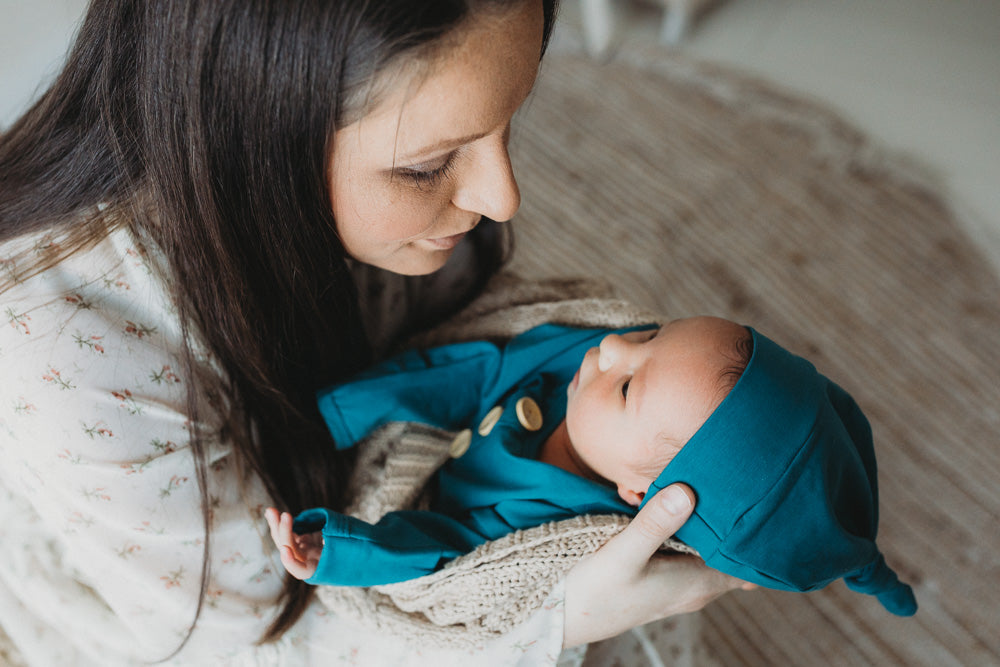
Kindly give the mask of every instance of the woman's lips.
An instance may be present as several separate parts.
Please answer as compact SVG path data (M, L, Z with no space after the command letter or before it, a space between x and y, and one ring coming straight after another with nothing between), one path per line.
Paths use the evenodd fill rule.
M443 250L451 250L465 237L468 232L464 232L457 234L444 237L429 239L422 239L421 243L425 244L434 249Z

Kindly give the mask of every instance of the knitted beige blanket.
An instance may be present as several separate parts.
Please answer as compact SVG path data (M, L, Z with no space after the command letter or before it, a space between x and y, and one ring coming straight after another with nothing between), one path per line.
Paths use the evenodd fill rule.
M508 534L448 563L442 570L414 580L369 588L321 587L318 595L335 612L419 645L443 647L473 646L512 629L540 607L567 570L581 558L597 549L629 523L625 515L582 516ZM560 280L529 284L510 274L498 276L480 298L451 321L411 343L420 347L478 339L504 340L544 322L597 327L621 327L663 319L625 301L608 298L606 288L592 281ZM346 512L365 521L376 522L388 511L426 508L425 482L446 459L453 433L419 424L392 423L384 427L359 445L359 456L349 491L354 500ZM670 541L667 547L685 551L684 545Z

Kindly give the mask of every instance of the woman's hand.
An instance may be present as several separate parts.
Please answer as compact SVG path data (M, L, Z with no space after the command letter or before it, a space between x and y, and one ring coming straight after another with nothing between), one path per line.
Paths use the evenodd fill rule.
M268 523L272 539L279 550L281 562L287 571L295 577L301 580L309 579L315 573L322 552L323 544L322 534L317 532L303 535L294 534L292 530L293 520L292 514L286 512L280 513L274 507L265 509L265 517Z
M583 559L570 570L566 582L564 648L610 637L642 624L677 614L696 611L726 592L739 588L750 590L753 585L708 568L699 558L687 555L655 555L660 546L684 524L694 509L694 494L686 485L674 484L656 494L624 530L597 551Z

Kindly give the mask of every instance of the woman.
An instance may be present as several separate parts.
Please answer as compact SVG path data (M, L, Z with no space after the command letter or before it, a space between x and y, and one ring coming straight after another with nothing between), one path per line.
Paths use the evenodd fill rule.
M502 262L506 238L498 222L511 218L520 204L507 150L510 118L530 92L553 20L555 0L214 2L94 0L63 72L43 98L0 139L0 232L5 320L0 355L5 380L0 399L0 499L9 528L1 546L13 562L0 573L0 623L32 661L49 664L116 663L171 658L176 661L323 662L344 655L364 664L397 662L405 649L391 639L371 638L323 612L301 581L280 578L259 513L264 505L340 507L350 455L336 452L316 410L312 392L369 363L401 336L429 326L470 299ZM481 649L489 661L544 664L559 648L610 636L639 623L693 608L740 584L691 562L648 558L691 512L689 496L680 491L649 507L615 540L573 569L565 584L565 616L556 600L511 636Z

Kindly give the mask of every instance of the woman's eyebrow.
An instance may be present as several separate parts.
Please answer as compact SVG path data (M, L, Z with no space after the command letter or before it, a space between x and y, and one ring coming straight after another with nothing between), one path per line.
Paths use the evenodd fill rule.
M450 150L477 140L485 136L485 133L476 133L460 137L444 139L407 154L397 160L404 163L417 161L424 159L444 150Z

